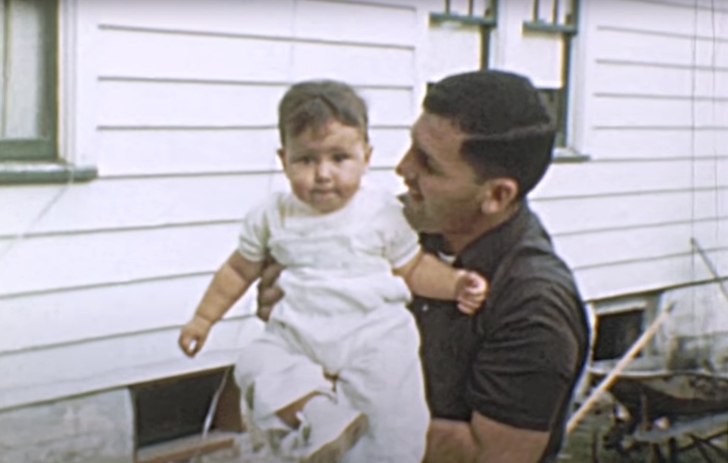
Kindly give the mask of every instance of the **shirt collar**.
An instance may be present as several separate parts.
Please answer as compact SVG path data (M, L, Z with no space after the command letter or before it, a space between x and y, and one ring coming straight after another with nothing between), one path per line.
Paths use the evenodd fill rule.
M468 245L457 257L454 264L455 267L462 267L478 271L488 279L492 277L498 265L505 256L522 237L527 230L532 214L525 199L514 215L499 226L485 233ZM427 251L438 252L444 249L444 242L441 235L422 235L422 245Z

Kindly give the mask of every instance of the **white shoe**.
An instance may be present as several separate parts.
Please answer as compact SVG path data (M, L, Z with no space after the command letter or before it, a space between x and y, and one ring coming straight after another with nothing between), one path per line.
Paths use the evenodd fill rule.
M299 429L306 442L300 453L300 463L339 463L344 455L358 440L367 431L368 421L366 415L349 406L348 402L340 399L335 402L326 396L316 396L309 401L300 414L301 425Z

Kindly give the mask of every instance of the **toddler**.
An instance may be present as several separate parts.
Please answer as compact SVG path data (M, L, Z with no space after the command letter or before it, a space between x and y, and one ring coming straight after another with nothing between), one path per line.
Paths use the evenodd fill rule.
M286 295L275 307L262 336L243 348L234 374L251 412L253 425L268 437L270 446L282 457L292 457L301 462L375 462L420 463L423 457L429 418L419 357L419 335L413 318L405 306L412 292L426 297L458 300L461 312L473 314L484 300L487 284L479 274L452 268L420 250L417 236L403 216L401 205L392 195L362 184L372 150L369 144L367 106L350 86L336 81L307 81L291 86L279 104L279 129L282 146L278 153L293 192L275 194L245 216L238 247L216 273L192 319L183 327L178 343L190 357L200 350L211 328L259 276L268 253L286 268L277 282Z

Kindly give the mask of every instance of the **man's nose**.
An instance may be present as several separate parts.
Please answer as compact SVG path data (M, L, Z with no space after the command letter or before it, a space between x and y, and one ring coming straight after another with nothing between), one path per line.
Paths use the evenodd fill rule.
M410 156L409 152L407 152L403 157L398 164L395 169L396 174L404 178L407 178L409 160Z

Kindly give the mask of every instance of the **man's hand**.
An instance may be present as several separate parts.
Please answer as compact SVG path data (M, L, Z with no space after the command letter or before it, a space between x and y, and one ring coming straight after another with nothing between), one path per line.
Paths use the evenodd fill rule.
M469 315L475 314L481 306L485 298L488 287L487 281L480 275L474 271L458 270L458 278L456 286L456 299L458 303L458 309L463 313Z
M268 321L274 305L284 297L284 292L275 284L284 267L271 259L267 259L261 273L259 282L257 286L258 291L257 298L257 316L264 321Z
M186 355L193 358L201 349L205 342L212 326L212 322L196 314L195 317L182 328L178 341L179 346Z

